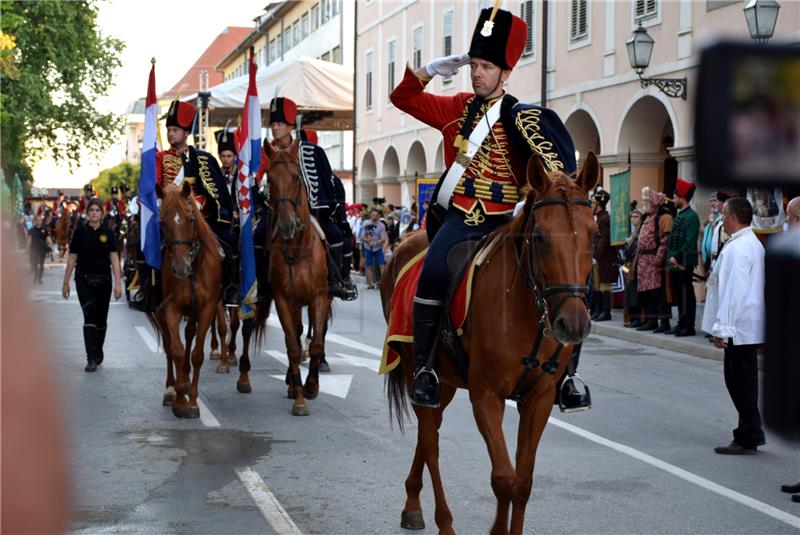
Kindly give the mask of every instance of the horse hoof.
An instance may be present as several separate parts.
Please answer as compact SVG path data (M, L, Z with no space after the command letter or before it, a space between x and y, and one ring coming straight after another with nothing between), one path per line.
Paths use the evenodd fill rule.
M425 529L425 525L422 512L420 511L412 511L408 512L404 511L401 514L401 528L405 529L416 530L420 530Z
M229 369L228 365L221 365L220 363L216 369L216 373L223 374L225 374L229 373Z
M172 409L173 415L178 418L187 418L188 410L187 412L188 406L186 405L179 405L173 404Z
M213 360L218 360L221 358L221 354L219 350L212 350L210 354L210 359Z
M329 364L325 361L321 361L318 368L318 372L321 373L330 373L331 371Z
M232 366L238 366L238 362L236 357L234 355L230 355L228 359L229 364Z
M309 415L309 410L307 404L298 405L293 403L291 413L295 416L305 416Z
M173 402L177 395L175 390L173 387L169 387L165 392L162 399L162 406L172 406Z
M237 391L240 393L251 393L252 391L251 384L248 382L237 382Z
M195 406L189 405L186 409L185 418L192 419L198 419L200 416L200 410L199 406L193 405Z
M315 399L317 396L319 392L319 385L314 385L313 389L308 387L309 386L304 387L304 397L308 399Z

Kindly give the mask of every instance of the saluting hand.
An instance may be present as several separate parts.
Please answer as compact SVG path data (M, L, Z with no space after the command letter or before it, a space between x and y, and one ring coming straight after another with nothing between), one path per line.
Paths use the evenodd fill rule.
M470 56L467 54L458 54L439 58L433 60L426 65L426 71L431 78L436 75L447 76L452 76L463 66L470 62Z

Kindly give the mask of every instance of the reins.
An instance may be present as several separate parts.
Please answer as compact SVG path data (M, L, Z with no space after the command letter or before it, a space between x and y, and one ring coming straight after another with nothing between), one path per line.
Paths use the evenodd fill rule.
M563 205L569 209L569 204L591 207L591 201L584 199L569 199L556 197L534 201L529 214L522 242L519 247L514 243L515 262L533 296L534 301L541 313L536 337L532 349L522 360L524 370L515 388L507 398L520 403L524 403L536 385L545 373L554 375L558 369L558 360L564 346L560 341L549 359L542 363L537 358L544 337L552 336L551 317L556 317L561 306L570 298L580 298L586 303L590 289L588 285L548 285L535 250L535 245L530 238L535 226L535 210L544 206ZM551 312L548 297L557 294L566 294L557 303ZM528 375L539 366L544 371L527 384ZM525 249L527 253L525 257L527 266L522 265L520 249ZM542 280L542 290L537 283L534 266Z
M190 283L190 309L193 318L196 318L196 309L195 272L193 268L194 262L199 255L200 250L202 246L202 242L196 238L197 233L194 224L193 218L188 220L192 228L194 238L188 240L184 239L178 240L164 240L163 245L166 249L170 249L175 246L185 245L190 247L188 254L189 275L188 276Z

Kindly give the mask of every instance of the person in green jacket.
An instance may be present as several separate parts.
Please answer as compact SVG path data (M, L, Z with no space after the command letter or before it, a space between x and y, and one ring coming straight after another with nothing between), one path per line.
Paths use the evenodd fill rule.
M680 337L695 336L696 301L692 277L695 267L698 263L698 242L700 223L698 214L688 205L695 191L695 185L678 177L676 188L675 200L678 208L669 239L667 255L667 268L670 272L673 294L677 300L679 316L679 320L676 326L665 333Z

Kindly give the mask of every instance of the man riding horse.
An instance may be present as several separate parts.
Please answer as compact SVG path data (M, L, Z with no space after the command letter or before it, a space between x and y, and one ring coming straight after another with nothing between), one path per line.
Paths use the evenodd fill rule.
M328 282L330 295L347 301L357 299L358 292L350 277L350 262L352 257L351 240L343 238L351 236L344 212L344 189L339 178L334 174L324 150L316 144L302 139L299 150L299 164L307 190L310 209L322 229L329 247L328 270ZM293 143L292 133L297 117L297 106L291 99L278 97L273 99L270 104L269 122L273 135L273 145L280 149L285 149ZM264 157L262 170L267 168L268 163Z
M194 127L196 110L192 104L175 100L171 103L167 116L167 138L170 145L169 149L158 152L156 159L156 177L159 185L163 186L169 183L181 184L185 181L191 185L192 196L199 207L204 219L214 232L224 253L223 264L223 301L226 306L238 307L241 303L238 287L235 282L237 278L235 271L237 267L235 261L236 242L232 226L234 204L226 185L217 161L210 153L199 150L187 144L187 140ZM145 288L146 308L151 311L158 307L162 298L158 293L159 284L152 284L152 277L147 268L140 275L140 279Z
M451 248L461 242L479 239L509 220L520 195L520 187L526 183L526 165L531 155L538 155L547 171L575 172L576 165L573 142L563 123L553 110L533 105L523 104L502 89L524 49L527 37L527 25L523 20L497 7L482 10L467 54L436 59L416 71L407 68L403 79L391 94L391 101L398 108L441 132L444 139L444 158L448 168L437 186L427 224L430 242L413 302L413 355L416 367L410 398L415 405L438 408L440 401L439 379L431 366L431 357L439 331L449 279L447 257ZM435 75L452 76L464 65L469 65L474 93L461 93L451 96L439 96L425 92L425 87ZM437 212L441 215L438 222L432 220Z

